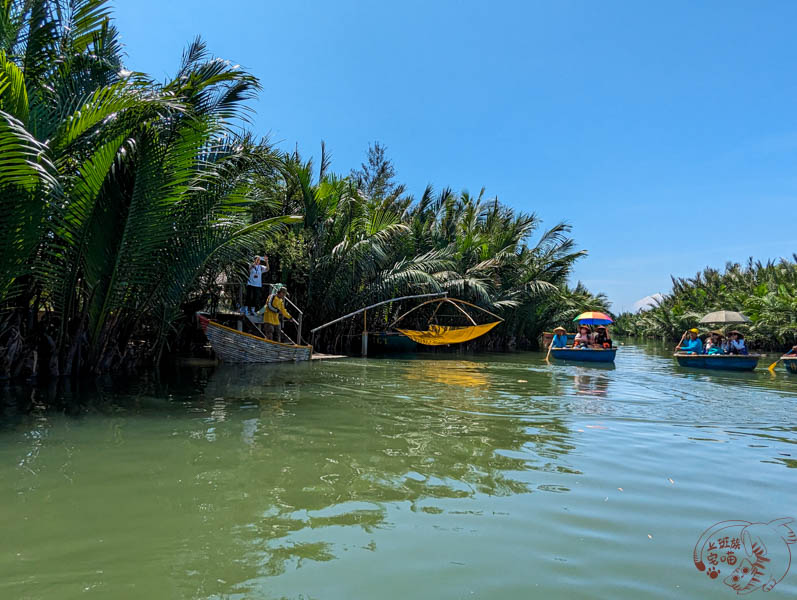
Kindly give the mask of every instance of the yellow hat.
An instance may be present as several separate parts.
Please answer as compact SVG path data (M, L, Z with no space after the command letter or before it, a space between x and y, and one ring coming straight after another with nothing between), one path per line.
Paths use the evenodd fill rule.
M699 330L696 328L692 328L688 330L688 331L692 333L699 333Z

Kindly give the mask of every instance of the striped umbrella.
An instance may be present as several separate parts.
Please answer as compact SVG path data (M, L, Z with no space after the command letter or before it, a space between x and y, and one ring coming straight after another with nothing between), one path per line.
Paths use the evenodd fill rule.
M607 325L613 323L613 319L604 313L591 311L578 315L573 321L583 325Z

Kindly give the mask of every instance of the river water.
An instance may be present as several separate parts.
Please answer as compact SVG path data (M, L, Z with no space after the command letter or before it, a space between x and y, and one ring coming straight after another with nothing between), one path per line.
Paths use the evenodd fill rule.
M79 392L14 388L5 392L6 408L0 428L0 598L226 598L379 599L532 598L732 598L736 593L722 581L733 570L720 562L716 580L695 569L692 550L704 529L727 519L760 522L797 515L797 377L780 371L774 378L762 366L753 374L724 374L680 369L664 347L625 345L613 369L545 363L541 354L440 355L187 370L157 378L84 384ZM766 597L797 597L797 565ZM69 415L43 407L43 402L78 401L84 408ZM33 405L30 413L14 414L11 399Z

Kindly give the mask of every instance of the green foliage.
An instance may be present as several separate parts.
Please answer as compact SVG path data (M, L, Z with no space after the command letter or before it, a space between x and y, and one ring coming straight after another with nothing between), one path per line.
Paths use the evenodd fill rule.
M404 187L395 181L395 170L379 143L369 148L368 163L347 178L332 174L326 149L322 146L321 168L315 174L314 164L293 153L284 157L285 167L278 180L261 181L262 205L270 207L271 215L290 213L305 217L291 234L272 240L267 248L273 266L272 280L288 284L293 301L309 310L305 321L311 328L373 303L399 296L443 291L505 316L506 323L494 331L487 344L498 347L535 346L542 331L585 310L607 310L606 298L592 296L580 285L573 290L566 285L574 263L586 253L576 249L565 223L541 232L537 215L517 213L494 198L486 200L483 189L478 196L444 189L437 193L429 187L418 200L404 193ZM389 305L369 316L370 329L386 325L408 306ZM320 343L334 344L346 333L354 334L362 324L351 320L326 332Z
M241 260L251 246L264 243L289 217L251 222L253 174L281 162L269 146L238 135L227 124L245 114L245 102L258 88L257 80L225 61L209 56L201 40L191 44L175 79L162 85L123 69L117 34L109 22L109 3L103 0L8 2L0 4L0 296L0 377L45 372L56 374L115 369L139 362L138 350L152 358L158 354L186 300L207 273Z
M709 267L692 278L673 278L673 291L664 297L657 306L634 315L627 313L619 316L615 324L615 332L622 335L663 338L677 341L686 329L696 326L702 316L716 310L732 310L741 312L751 319L752 323L737 328L747 334L748 343L762 349L780 349L797 343L797 254L791 260L771 261L764 263L750 259L745 265L730 262L723 273Z
M517 213L494 198L429 188L417 200L406 194L382 145L373 144L361 169L345 177L331 173L331 160L323 145L318 168L295 153L283 155L243 131L249 111L247 101L260 89L257 79L228 62L209 55L201 39L190 43L174 78L162 84L124 67L122 49L106 0L0 0L0 376L102 372L158 360L162 349L177 339L190 313L218 300L222 274L231 283L244 281L248 261L254 253L271 255L272 280L288 284L294 302L304 309L310 327L372 303L402 295L444 291L507 317L488 340L493 346L535 345L539 333L585 309L606 309L606 299L566 285L574 263L586 253L576 249L566 223L542 232L536 215ZM370 322L387 324L390 315L405 307L388 306ZM331 344L355 324L350 322L327 333Z

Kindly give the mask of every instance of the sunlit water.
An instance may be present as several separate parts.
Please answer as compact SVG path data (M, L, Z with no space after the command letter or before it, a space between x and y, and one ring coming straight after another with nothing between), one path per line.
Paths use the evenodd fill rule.
M300 364L196 369L133 382L97 382L79 391L8 389L0 436L0 598L316 598L320 599L385 598L731 598L736 594L721 581L730 571L713 580L693 567L692 548L703 530L720 520L768 521L797 514L797 377L780 371L774 379L763 367L748 375L681 370L663 348L627 346L620 349L615 369L545 363L541 354L425 355L395 359L349 359ZM797 565L766 597L797 597ZM85 408L70 415L40 405L64 400L80 402ZM13 412L11 400L33 406L31 413Z

